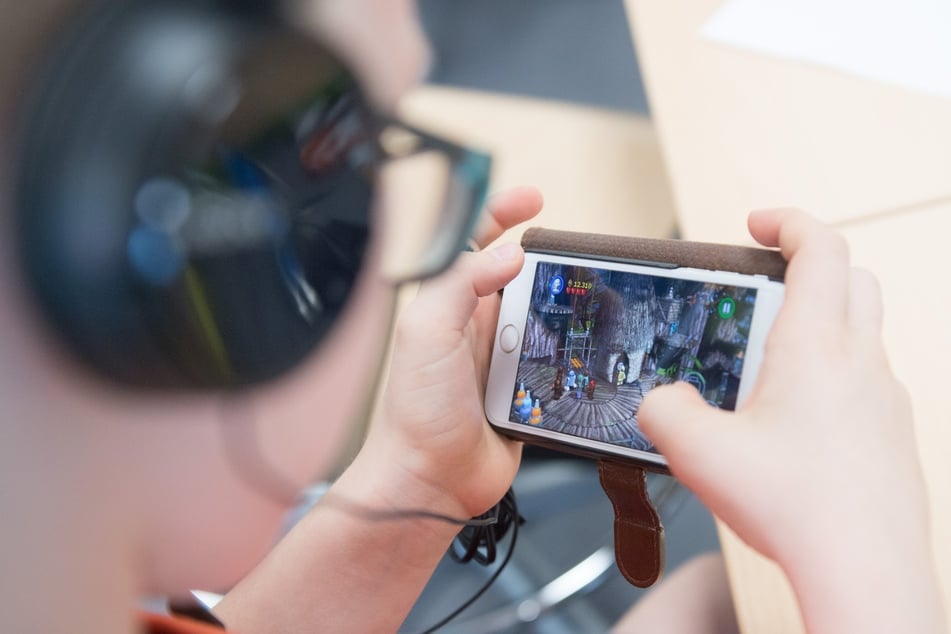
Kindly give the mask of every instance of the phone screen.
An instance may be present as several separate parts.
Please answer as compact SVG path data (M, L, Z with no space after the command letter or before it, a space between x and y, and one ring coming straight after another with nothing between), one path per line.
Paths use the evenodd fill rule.
M682 380L695 386L709 404L719 408L735 409L758 290L742 287L539 261L536 270L513 394L509 421L638 450L658 453L639 429L637 415L644 396L656 386Z

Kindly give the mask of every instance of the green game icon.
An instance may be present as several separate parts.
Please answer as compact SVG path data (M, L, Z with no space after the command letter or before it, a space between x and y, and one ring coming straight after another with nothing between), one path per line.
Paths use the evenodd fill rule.
M735 300L729 297L725 297L718 303L717 310L718 314L721 319L729 319L733 317L735 313L735 306L736 308Z

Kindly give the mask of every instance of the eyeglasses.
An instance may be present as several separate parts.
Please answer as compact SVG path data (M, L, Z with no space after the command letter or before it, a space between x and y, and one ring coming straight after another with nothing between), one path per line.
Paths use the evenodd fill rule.
M50 63L26 109L19 184L20 237L28 278L57 328L88 363L115 381L149 387L237 387L277 377L302 360L331 330L365 267L370 239L381 241L383 274L394 283L435 275L447 268L465 246L485 199L490 157L377 113L367 102L353 74L319 43L290 29L222 9L218 4L164 1L108 2L79 28ZM399 183L407 184L390 202L410 207L403 213L374 217L381 193L391 194Z

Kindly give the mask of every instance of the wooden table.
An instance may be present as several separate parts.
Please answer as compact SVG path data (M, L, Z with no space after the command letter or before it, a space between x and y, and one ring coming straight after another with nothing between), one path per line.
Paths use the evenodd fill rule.
M748 209L794 203L832 222L861 219L876 214L899 214L919 205L951 197L951 102L832 71L737 50L704 40L698 31L722 0L626 0L652 112L673 186L679 221L686 237L736 241L746 240L743 220Z
M829 70L740 51L704 40L698 31L721 0L626 0L635 42L674 197L680 229L687 239L748 243L744 218L751 208L791 205L802 206L841 229L851 244L854 262L875 272L881 280L886 306L885 339L895 371L910 389L914 403L920 450L932 506L936 566L944 586L945 602L951 612L951 463L951 372L945 367L951 351L951 326L939 317L951 312L951 282L940 257L951 230L951 100L922 95ZM779 633L803 631L798 611L782 573L723 529L721 533L742 631Z

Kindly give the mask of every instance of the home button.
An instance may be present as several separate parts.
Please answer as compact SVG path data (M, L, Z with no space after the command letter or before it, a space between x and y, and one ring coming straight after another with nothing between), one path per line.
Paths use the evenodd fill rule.
M511 353L518 347L519 339L519 335L515 325L509 324L503 328L499 335L499 345L502 351L506 353Z

